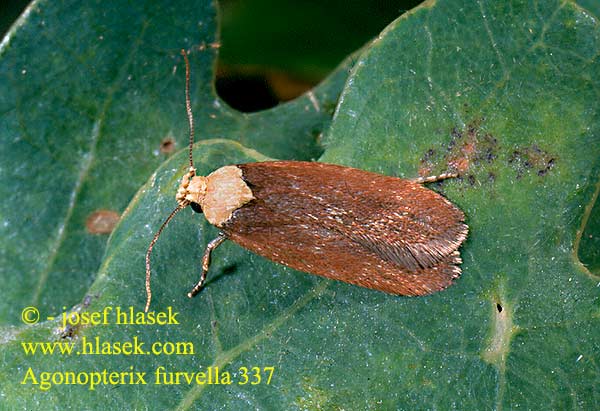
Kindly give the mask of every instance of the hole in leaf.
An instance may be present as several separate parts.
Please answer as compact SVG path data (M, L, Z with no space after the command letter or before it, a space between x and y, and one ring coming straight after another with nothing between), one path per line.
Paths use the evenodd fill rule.
M423 0L406 0L402 2L375 2L364 0L350 2L343 0L292 2L272 0L256 0L251 2L239 0L219 0L221 30L216 87L218 95L231 107L244 112L251 112L266 109L299 96L319 82L339 65L347 55L358 49L375 37L390 23L403 13L419 4Z

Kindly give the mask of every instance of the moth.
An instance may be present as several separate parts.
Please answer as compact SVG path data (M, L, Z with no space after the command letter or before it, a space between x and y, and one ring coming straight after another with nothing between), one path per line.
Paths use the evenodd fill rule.
M275 161L223 166L207 176L198 176L193 164L192 147L194 140L194 126L189 93L190 71L187 53L182 49L186 67L186 107L190 129L189 170L183 177L176 195L177 205L153 237L146 254L146 284L147 300L145 310L149 310L151 300L150 275L150 254L160 234L176 213L189 206L196 212L203 213L208 222L221 230L218 236L207 245L203 258L200 279L187 296L193 297L203 288L209 268L212 251L228 239L261 256L294 269L397 295L415 296L429 294L447 288L461 273L459 248L467 236L468 230L463 212L440 194L426 188L422 184L457 176L451 173L411 180L388 176L339 165L300 161Z

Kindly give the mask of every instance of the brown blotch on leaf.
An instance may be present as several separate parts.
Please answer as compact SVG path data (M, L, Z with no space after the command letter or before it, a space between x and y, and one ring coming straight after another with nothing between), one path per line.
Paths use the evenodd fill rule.
M516 169L516 178L520 179L525 172L531 171L535 172L538 176L545 176L554 167L556 160L555 156L542 149L538 145L534 144L530 146L517 148L511 154L508 159L508 163Z
M420 177L426 177L432 175L433 173L432 167L435 160L436 154L436 150L430 147L425 153L422 158L420 162L421 163L419 168L418 173Z
M418 171L418 175L421 177L426 177L434 174L431 167L420 167Z
M120 218L120 214L114 211L110 210L105 210L101 209L95 211L88 216L86 220L86 227L87 231L91 234L110 234L118 222Z
M168 154L172 153L175 149L176 143L175 145L175 141L172 137L168 137L164 139L163 139L160 144L160 152L165 153L163 154Z
M492 164L498 156L498 140L491 134L483 131L481 125L483 118L475 120L462 129L453 128L450 133L450 140L445 151L429 148L423 155L420 162L419 173L422 176L434 174L433 170L439 169L438 163L447 164L443 171L450 170L454 170L460 174L464 174L475 166ZM474 186L477 173L468 176L468 182Z

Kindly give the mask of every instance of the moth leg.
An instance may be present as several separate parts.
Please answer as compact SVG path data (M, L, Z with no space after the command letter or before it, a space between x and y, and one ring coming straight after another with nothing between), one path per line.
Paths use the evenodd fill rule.
M199 281L188 294L188 297L192 298L200 292L204 284L209 269L211 252L215 249L227 239L226 235L224 233L220 232L218 236L214 239L208 243L202 261L202 271L201 276Z
M412 180L413 181L419 184L430 183L440 181L451 178L455 178L458 177L458 173L447 172L449 173L443 173L439 175L435 176L419 177Z

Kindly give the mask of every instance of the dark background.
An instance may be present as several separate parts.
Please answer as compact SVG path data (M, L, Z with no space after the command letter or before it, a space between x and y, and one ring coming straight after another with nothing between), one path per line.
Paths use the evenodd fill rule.
M419 4L420 0L374 1L368 0L284 0L220 0L221 44L216 84L219 95L231 106L241 111L251 112L275 106L280 102L290 100L311 88L336 67L347 55L360 48L404 12ZM0 0L0 34L5 33L27 5L29 1L19 0Z

